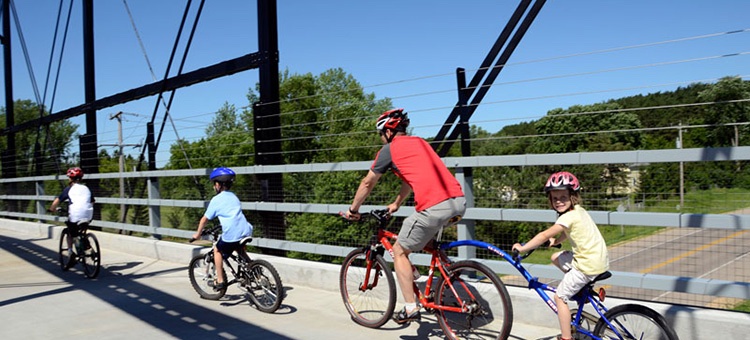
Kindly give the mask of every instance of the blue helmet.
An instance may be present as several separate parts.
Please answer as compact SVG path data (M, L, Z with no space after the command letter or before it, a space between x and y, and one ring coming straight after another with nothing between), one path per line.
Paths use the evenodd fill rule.
M229 168L225 167L218 167L213 170L210 175L210 180L216 182L223 182L221 183L229 182L229 183L233 182L236 175L234 171Z

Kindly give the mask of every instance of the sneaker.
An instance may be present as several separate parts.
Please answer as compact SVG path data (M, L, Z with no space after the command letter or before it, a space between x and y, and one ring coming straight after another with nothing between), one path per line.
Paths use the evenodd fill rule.
M227 288L227 286L226 282L215 282L213 287L214 291L219 291L223 290Z
M407 313L406 308L405 306L404 309L403 309L397 313L397 315L393 317L393 320L398 324L402 324L414 321L419 321L421 318L420 309L418 308L413 311L409 313Z

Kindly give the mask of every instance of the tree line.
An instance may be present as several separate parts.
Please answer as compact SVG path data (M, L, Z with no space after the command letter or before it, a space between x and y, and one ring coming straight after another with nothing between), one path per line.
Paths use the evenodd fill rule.
M738 77L726 77L713 84L696 83L670 91L625 97L598 103L553 109L540 119L509 125L494 133L471 125L472 155L499 155L663 149L672 149L681 131L683 148L750 145L750 107L745 100L750 99L750 83ZM318 75L281 72L280 83L283 158L286 164L297 164L372 160L381 143L372 123L380 113L393 107L391 99L366 92L359 82L340 68L333 68ZM584 205L591 210L613 210L613 203L628 198L636 201L645 194L665 198L674 195L679 186L677 163L639 164L640 176L634 194L618 190L629 186L627 174L631 164L608 164L598 165L478 168L473 172L476 207L538 208L546 205L540 187L550 172L565 170L576 173L584 184ZM254 166L254 122L252 108L259 98L257 85L247 93L248 105L239 109L228 102L219 108L202 138L192 141L182 140L170 145L170 158L164 169L186 169L189 160L193 168ZM59 174L69 166L77 164L77 155L69 151L75 143L77 125L61 120L40 131L23 131L16 134L18 176ZM363 174L358 172L284 173L284 197L287 202L346 204L350 201ZM287 214L285 227L288 240L358 246L370 236L361 225L344 223L340 218L318 214ZM685 174L688 191L714 188L750 188L750 173L745 162L717 162L693 163ZM213 194L207 179L179 177L160 179L162 198L208 200ZM481 222L477 226L477 238L518 240L532 236L543 226L536 223ZM193 229L202 213L199 209L175 208L165 212L169 226ZM385 176L365 204L385 205L392 199L399 185L396 176ZM234 189L243 202L260 200L260 187L254 176L240 175ZM16 122L21 123L47 113L29 100L18 100L15 105ZM119 155L101 150L99 154L102 172L116 172ZM118 196L118 180L102 180L100 196ZM47 150L44 164L34 164L33 152L42 149ZM251 211L246 213L256 226L256 234L261 237L265 229ZM118 207L106 207L104 218L114 220ZM139 198L138 182L130 181L130 196ZM145 212L130 213L132 224L146 218ZM48 192L57 192L60 184L48 183ZM448 156L460 156L460 150L456 144ZM0 113L0 127L5 127L4 108ZM320 255L291 254L292 256L315 257ZM6 140L2 138L0 146L6 151Z

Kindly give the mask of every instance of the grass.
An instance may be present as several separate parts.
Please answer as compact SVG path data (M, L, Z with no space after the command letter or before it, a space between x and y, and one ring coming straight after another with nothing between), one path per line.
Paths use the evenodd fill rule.
M734 306L733 310L742 312L746 312L750 313L750 300L745 300L745 301L735 306Z
M692 191L685 193L683 200L684 204L681 211L685 213L718 214L729 213L741 209L750 207L750 190L733 188L734 189L714 189L698 191ZM678 212L677 208L680 203L679 197L664 200L648 202L647 212Z

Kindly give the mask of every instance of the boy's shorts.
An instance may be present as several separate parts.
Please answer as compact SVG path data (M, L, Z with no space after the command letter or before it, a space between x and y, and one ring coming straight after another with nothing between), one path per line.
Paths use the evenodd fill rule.
M222 255L223 258L227 258L233 252L240 249L240 242L226 242L221 239L219 239L219 240L216 244L216 248L219 250Z

